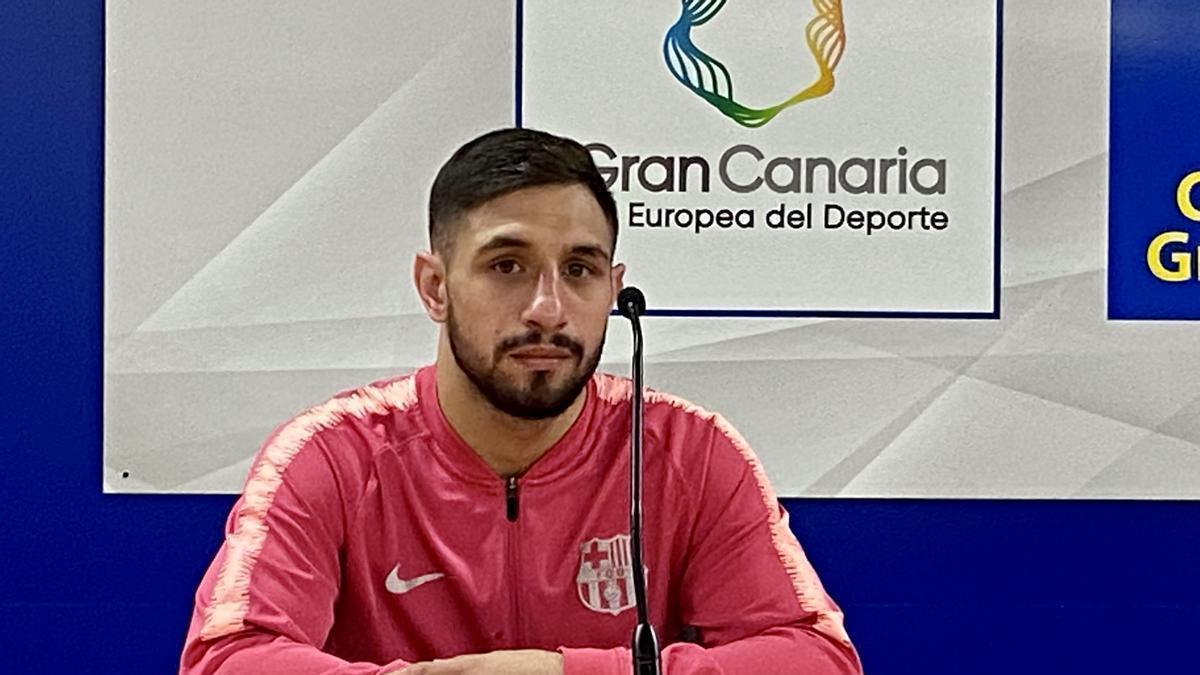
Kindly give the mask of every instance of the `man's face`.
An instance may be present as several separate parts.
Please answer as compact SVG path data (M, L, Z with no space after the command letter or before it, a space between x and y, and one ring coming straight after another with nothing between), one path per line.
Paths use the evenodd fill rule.
M609 314L620 286L623 268L612 264L611 228L595 199L584 186L574 185L527 188L495 199L469 212L453 239L446 264L446 324L455 361L482 394L495 408L520 419L546 419L562 414L580 394L599 363Z

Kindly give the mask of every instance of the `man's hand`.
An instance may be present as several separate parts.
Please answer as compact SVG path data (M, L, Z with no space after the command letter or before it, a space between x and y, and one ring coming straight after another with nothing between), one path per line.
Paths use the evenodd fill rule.
M458 656L453 658L412 664L399 671L394 671L394 675L563 675L563 661L561 653L535 650L517 650L515 651L500 651L483 654Z

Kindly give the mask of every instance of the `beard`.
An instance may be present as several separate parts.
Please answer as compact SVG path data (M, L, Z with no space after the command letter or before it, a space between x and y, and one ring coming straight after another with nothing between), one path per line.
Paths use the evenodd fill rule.
M484 398L496 409L512 417L528 420L542 420L557 417L567 410L582 392L598 366L604 343L604 334L593 353L587 354L582 344L560 332L547 336L535 329L523 335L506 338L495 346L490 358L481 350L477 349L465 338L451 311L446 319L450 346L455 362ZM533 371L528 374L528 382L501 372L500 365L506 353L520 347L545 343L571 352L575 365L557 385L552 380L552 373L547 371Z

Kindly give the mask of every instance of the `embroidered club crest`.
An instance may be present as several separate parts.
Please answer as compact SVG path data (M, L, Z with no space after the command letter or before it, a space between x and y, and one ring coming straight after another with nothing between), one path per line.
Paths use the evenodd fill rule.
M585 607L595 612L616 615L635 606L630 538L628 534L605 539L595 538L580 544L581 560L576 580L579 597Z

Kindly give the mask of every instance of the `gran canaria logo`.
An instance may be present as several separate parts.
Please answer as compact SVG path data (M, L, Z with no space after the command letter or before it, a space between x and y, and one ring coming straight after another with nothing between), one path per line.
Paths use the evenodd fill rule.
M841 0L812 0L817 14L807 25L805 32L806 42L819 71L816 80L779 104L761 109L748 107L734 99L732 75L721 62L698 48L692 40L692 29L700 27L713 20L725 5L727 0L682 0L681 16L668 30L664 40L663 51L667 66L677 80L729 118L746 127L759 127L769 122L782 111L803 101L820 97L830 93L835 85L834 72L843 54L846 40L842 16Z

